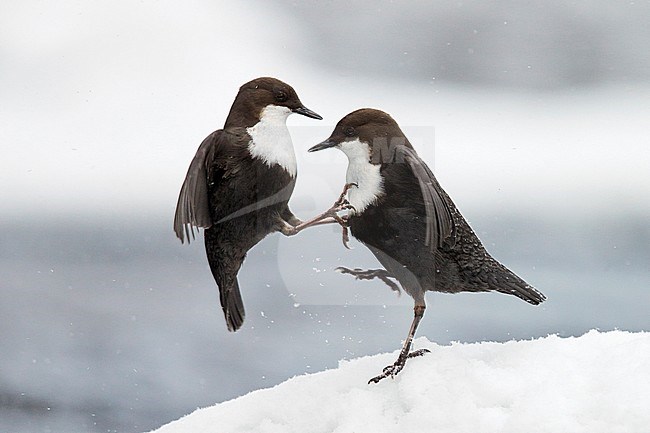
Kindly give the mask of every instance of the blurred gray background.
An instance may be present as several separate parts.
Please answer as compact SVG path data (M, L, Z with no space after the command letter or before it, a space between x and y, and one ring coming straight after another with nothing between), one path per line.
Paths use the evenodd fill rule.
M439 1L197 2L65 2L4 1L0 20L0 432L140 432L150 430L199 408L279 383L295 375L336 367L339 360L399 349L412 317L412 301L375 282L358 282L332 271L337 265L376 267L373 257L358 243L344 250L336 227L320 227L290 239L270 236L251 251L239 276L248 315L243 329L233 335L226 331L215 285L207 267L201 239L183 247L170 229L177 195L192 156L204 136L221 127L240 84L258 76L273 75L292 84L306 105L324 116L325 121L289 118L299 164L299 181L290 206L303 219L328 207L343 187L346 159L338 152L307 154L306 149L326 137L340 116L365 105L386 110L396 118L493 255L545 293L549 300L538 308L499 294L428 295L429 308L417 334L439 343L535 338L552 333L570 337L592 329L650 330L650 141L646 119L650 118L650 3L597 1L495 2L447 2Z

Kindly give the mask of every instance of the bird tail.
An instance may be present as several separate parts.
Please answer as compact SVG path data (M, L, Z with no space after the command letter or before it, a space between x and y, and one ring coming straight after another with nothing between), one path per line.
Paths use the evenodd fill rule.
M491 289L502 293L514 295L527 302L534 305L538 305L546 299L545 295L536 289L504 266L499 263L500 271L493 273L490 283Z
M245 316L245 311L237 278L237 274L243 260L232 260L229 266L224 266L224 258L208 252L208 261L213 276L218 286L220 294L220 301L225 318L228 331L235 332L242 326Z
M245 312L237 278L235 277L231 279L231 284L223 284L218 281L220 293L220 301L225 318L228 330L232 332L237 331L243 324L245 316Z
M238 272L245 258L247 249L241 248L225 248L223 239L224 233L212 227L205 230L204 235L206 254L211 272L220 292L220 301L225 318L227 329L232 332L236 331L242 326L245 316L244 304L241 295L237 277Z

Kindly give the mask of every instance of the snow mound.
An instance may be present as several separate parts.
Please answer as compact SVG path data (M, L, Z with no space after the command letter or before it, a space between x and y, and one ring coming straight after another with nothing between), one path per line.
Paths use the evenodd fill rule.
M156 433L323 432L451 432L455 433L506 432L587 432L591 433L650 432L650 333L606 332L591 331L581 337L563 338L552 336L529 341L489 342L440 346L423 338L416 340L415 348L428 348L432 352L422 357L411 359L399 376L369 386L366 381L396 359L397 352L372 356L341 362L337 369L296 377L270 389L259 390L239 398L202 409L158 429Z

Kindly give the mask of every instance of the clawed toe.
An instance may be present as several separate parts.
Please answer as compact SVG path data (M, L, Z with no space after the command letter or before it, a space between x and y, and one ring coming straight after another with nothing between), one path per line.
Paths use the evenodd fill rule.
M408 358L418 357L430 352L430 350L424 348L412 352L408 354Z
M380 375L374 377L369 380L367 384L373 383L377 383L383 379L389 377L394 378L404 367L407 359L415 357L418 357L430 352L430 350L426 349L420 349L409 353L406 357L402 358L401 357L393 364L385 367Z
M348 202L347 199L343 199L342 201L338 201L333 204L332 209L333 212L337 212L341 211L348 210L356 211L355 207Z
M342 225L342 241L345 248L350 249L351 249L348 244L349 243L349 239L348 228L344 225Z
M368 384L373 383L377 383L383 379L389 377L393 378L396 375L402 370L404 366L404 362L400 362L399 359L397 362L384 368L382 374L372 378L369 380Z
M349 209L355 209L353 208L345 197L348 191L351 187L357 187L359 186L355 183L349 183L345 185L343 190L335 204L340 210Z
M362 280L370 280L376 278L380 279L394 291L400 294L400 289L398 285L389 278L396 278L384 269L375 269L363 270L359 268L351 269L343 267L338 267L335 269L339 272L352 275L357 279ZM344 244L345 242L345 236L344 238Z

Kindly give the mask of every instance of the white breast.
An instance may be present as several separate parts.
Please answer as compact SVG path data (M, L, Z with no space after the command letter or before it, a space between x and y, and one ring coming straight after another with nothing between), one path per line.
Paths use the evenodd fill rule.
M252 139L248 147L249 151L253 157L261 159L267 166L279 165L285 169L292 177L296 176L297 169L296 158L290 134L286 124L286 119L291 113L290 108L272 105L263 108L260 121L254 126L247 128L248 133Z
M359 186L348 189L348 200L355 209L357 213L362 213L367 207L375 202L383 193L383 181L380 172L380 165L370 164L370 150L368 144L360 142L357 138L357 140L344 142L340 144L340 149L348 156L349 162L346 177L346 183L354 183Z

